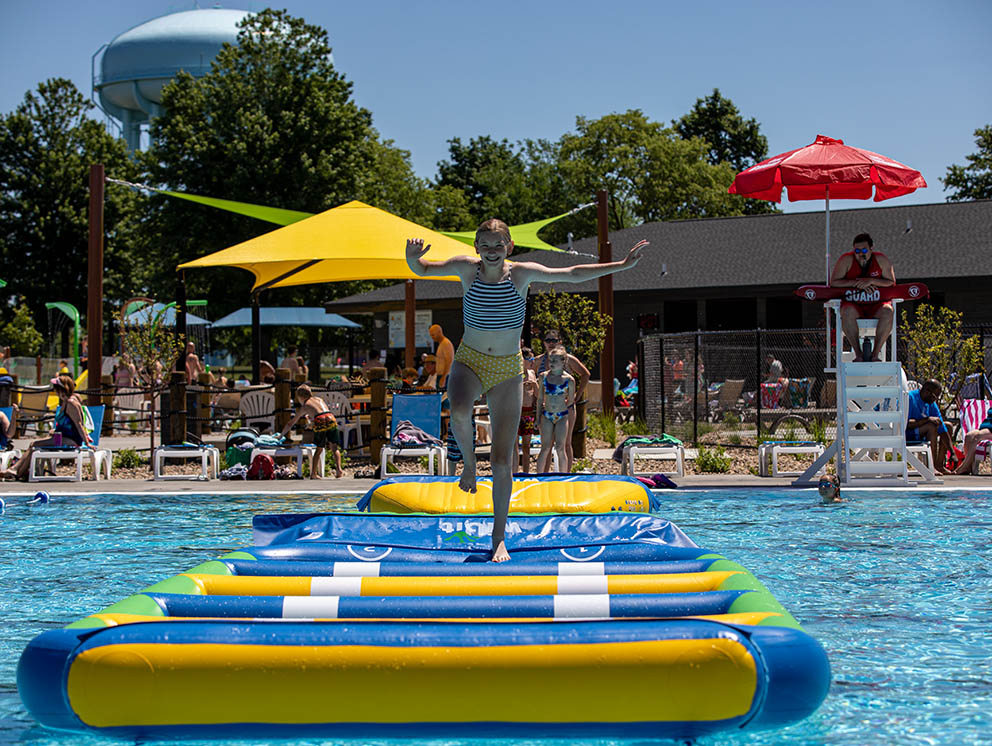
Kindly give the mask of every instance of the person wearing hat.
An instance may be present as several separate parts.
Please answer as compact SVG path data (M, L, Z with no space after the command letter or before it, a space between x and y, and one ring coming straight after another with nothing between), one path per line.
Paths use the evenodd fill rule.
M428 354L425 359L423 372L417 382L417 389L423 389L435 390L438 388L437 359L435 355Z

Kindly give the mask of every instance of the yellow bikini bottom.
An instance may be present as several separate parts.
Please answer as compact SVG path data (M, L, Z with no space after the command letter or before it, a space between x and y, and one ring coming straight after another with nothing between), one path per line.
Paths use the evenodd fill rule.
M482 392L485 393L503 381L516 377L522 380L523 370L523 360L520 352L505 356L493 356L479 351L464 344L460 344L455 354L454 359L470 368L479 379L482 385Z

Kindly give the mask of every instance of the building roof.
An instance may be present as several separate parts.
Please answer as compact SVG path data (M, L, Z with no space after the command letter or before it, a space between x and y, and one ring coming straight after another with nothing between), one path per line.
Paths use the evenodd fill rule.
M643 238L651 242L636 270L614 274L614 292L729 287L817 284L825 282L825 214L818 212L654 222L610 233L614 260L622 259L629 247ZM963 202L835 210L830 211L831 264L849 248L856 233L871 233L875 248L891 258L898 281L992 276L992 200ZM402 284L328 302L329 309L394 303L405 298ZM457 283L417 280L416 291L417 303L458 298L462 292ZM595 261L591 258L547 252L534 252L519 257L558 267ZM575 242L576 252L597 254L595 236ZM564 287L575 292L596 292L597 280ZM536 284L533 288L538 291L548 286Z

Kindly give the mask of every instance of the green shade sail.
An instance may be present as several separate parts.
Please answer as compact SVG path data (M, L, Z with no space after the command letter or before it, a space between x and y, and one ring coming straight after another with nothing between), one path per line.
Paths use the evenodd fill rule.
M312 213L291 210L159 189L145 185L132 183L108 178L107 181L154 192L246 216L281 226L287 226L313 216ZM545 226L571 214L573 210L550 218L510 226L511 235L517 249L554 251L559 252L565 251L541 240L537 234ZM440 233L470 246L474 245L475 231L465 231L453 232L437 231Z

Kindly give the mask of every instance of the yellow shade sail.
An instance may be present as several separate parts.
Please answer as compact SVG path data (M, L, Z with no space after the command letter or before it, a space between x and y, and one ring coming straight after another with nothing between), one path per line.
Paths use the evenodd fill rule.
M288 286L371 279L417 279L405 260L405 243L410 238L421 238L432 248L424 258L435 261L473 253L473 249L456 240L359 201L353 201L201 258L179 265L179 269L226 266L244 269L253 273L255 278L254 290ZM434 279L457 281L455 276Z

